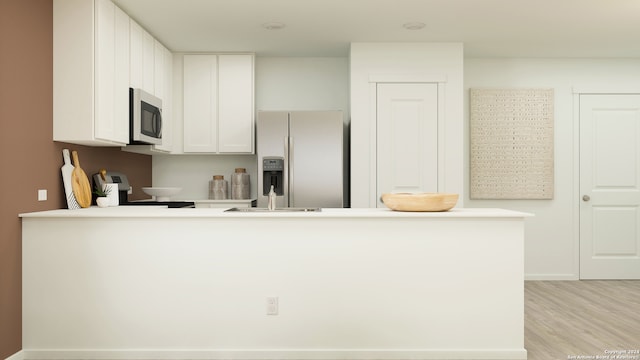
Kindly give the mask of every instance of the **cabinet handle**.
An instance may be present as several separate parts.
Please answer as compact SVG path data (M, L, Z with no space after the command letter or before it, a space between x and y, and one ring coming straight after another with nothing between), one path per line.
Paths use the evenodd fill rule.
M582 200L586 202L590 201L590 196L588 195L583 195Z

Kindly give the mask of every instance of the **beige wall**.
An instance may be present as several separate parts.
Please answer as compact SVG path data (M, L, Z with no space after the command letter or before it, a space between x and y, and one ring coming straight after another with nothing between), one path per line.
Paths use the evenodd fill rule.
M1 0L0 8L0 232L0 360L21 350L21 225L18 213L62 208L66 207L60 169L62 162L61 149L66 148L78 151L82 166L87 174L92 174L102 167L127 173L132 183L137 185L133 197L144 197L139 188L151 185L151 156L121 152L118 148L95 148L52 142L52 0ZM48 189L48 201L37 202L37 189Z

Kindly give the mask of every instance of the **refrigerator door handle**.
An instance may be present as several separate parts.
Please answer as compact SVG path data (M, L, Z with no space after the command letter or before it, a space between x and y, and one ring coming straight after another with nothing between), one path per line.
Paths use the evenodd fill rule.
M295 207L294 190L294 172L293 167L294 169L294 138L290 136L288 138L288 148L286 153L289 157L287 164L289 174L288 175L288 192L289 196L288 207Z
M284 207L290 207L290 195L291 195L289 179L291 167L290 164L290 147L289 149L290 141L290 137L285 135L284 140L284 170L283 179L284 201Z

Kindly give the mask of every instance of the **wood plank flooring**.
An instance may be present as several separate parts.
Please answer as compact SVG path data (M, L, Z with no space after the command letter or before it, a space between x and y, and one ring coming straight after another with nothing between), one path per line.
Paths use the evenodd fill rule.
M525 281L525 347L528 352L528 360L545 360L568 359L570 355L583 356L607 355L604 351L615 350L640 350L640 281L632 280L613 280L599 281ZM632 359L640 359L640 354L630 354Z

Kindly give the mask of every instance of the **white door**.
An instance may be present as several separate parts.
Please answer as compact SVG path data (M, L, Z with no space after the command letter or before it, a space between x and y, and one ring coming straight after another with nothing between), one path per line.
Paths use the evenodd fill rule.
M640 279L640 95L580 95L580 279Z
M379 198L382 193L395 192L438 192L438 85L434 83L386 83L377 85L377 207L384 207Z

